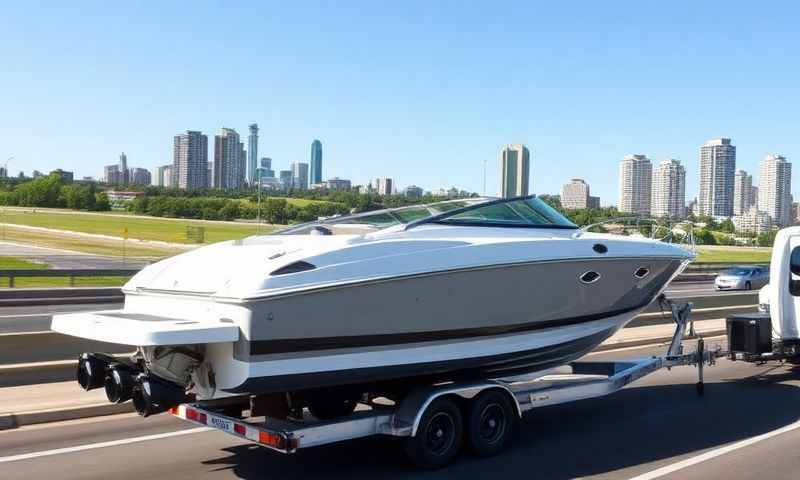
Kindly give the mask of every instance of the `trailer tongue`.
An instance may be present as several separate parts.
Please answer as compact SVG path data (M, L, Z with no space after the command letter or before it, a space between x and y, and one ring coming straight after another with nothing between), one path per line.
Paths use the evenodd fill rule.
M684 354L682 342L692 304L679 305L664 299L676 324L674 335L665 355L625 361L599 362L578 361L567 365L566 371L534 378L526 376L467 382L452 382L430 385L419 385L397 403L385 402L380 399L365 399L363 408L335 420L321 422L305 411L295 419L274 418L269 416L250 417L225 415L226 408L197 403L180 405L169 412L185 420L212 428L283 453L293 453L300 449L374 435L386 435L406 438L406 451L417 465L428 468L439 468L453 460L464 440L478 454L486 455L498 452L507 441L518 418L535 408L608 395L645 376L665 367L695 365L698 369L697 392L703 394L703 364L713 365L722 352L719 348L707 351L702 338L698 339L697 350Z

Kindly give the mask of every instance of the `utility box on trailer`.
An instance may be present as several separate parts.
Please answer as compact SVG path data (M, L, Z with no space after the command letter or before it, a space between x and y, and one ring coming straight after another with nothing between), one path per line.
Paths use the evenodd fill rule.
M729 349L731 353L742 353L748 355L758 355L770 352L772 351L772 334L771 319L768 313L759 313L746 313L733 315L727 318L726 324L729 343Z

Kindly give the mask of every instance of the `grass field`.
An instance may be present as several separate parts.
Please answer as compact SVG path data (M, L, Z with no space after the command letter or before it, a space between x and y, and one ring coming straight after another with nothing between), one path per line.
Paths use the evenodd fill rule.
M69 278L55 277L16 277L14 281L14 286L21 288L41 287L96 286L121 286L127 281L127 277L104 277L76 277L72 286ZM6 256L0 256L0 270L14 270L19 269L42 270L50 268L48 264L35 262L16 257ZM6 277L0 277L0 287L9 287L9 279Z
M138 245L128 241L123 249L123 241L105 240L58 235L53 233L25 230L9 227L0 230L0 240L4 240L31 245L68 250L99 255L118 257L126 256L131 257L139 257L160 258L173 255L182 251L176 248Z
M229 222L206 222L189 220L133 217L114 215L75 213L58 213L39 210L35 211L7 210L0 214L0 223L15 224L121 237L127 228L129 238L180 243L191 243L187 237L187 226L201 226L205 228L205 243L212 243L225 240L242 238L255 234L258 226L252 224ZM261 232L273 231L275 227L262 225Z
M698 256L694 263L716 263L720 262L731 263L769 263L771 258L771 249L761 249L757 250L753 249L739 247L721 248L716 248L712 249L708 248L698 247L697 252Z

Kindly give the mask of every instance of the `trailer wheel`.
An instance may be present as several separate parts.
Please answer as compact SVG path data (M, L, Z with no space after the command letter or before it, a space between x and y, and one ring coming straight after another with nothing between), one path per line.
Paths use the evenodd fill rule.
M463 420L459 407L453 401L446 398L440 398L435 400L428 406L423 415L417 429L416 435L405 439L404 444L407 455L415 465L428 469L435 469L443 467L452 462L459 452L463 441Z
M495 390L482 393L473 400L470 409L469 417L467 421L467 438L471 451L475 454L481 456L491 456L500 452L504 447L512 434L517 419L515 411L506 394Z

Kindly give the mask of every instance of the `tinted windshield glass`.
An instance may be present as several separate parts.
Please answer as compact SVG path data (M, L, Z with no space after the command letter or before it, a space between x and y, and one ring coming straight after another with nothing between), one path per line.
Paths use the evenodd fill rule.
M310 233L318 227L325 227L325 231L335 234L361 234L401 224L406 224L436 216L452 210L460 209L473 205L489 202L492 199L484 198L470 198L470 199L447 201L424 205L416 205L343 216L332 217L289 228L275 233L282 234L299 234Z
M436 220L437 223L496 226L528 226L566 228L577 228L573 223L554 209L538 198L533 197L502 202L497 202L486 205L474 207L466 211L461 212Z

